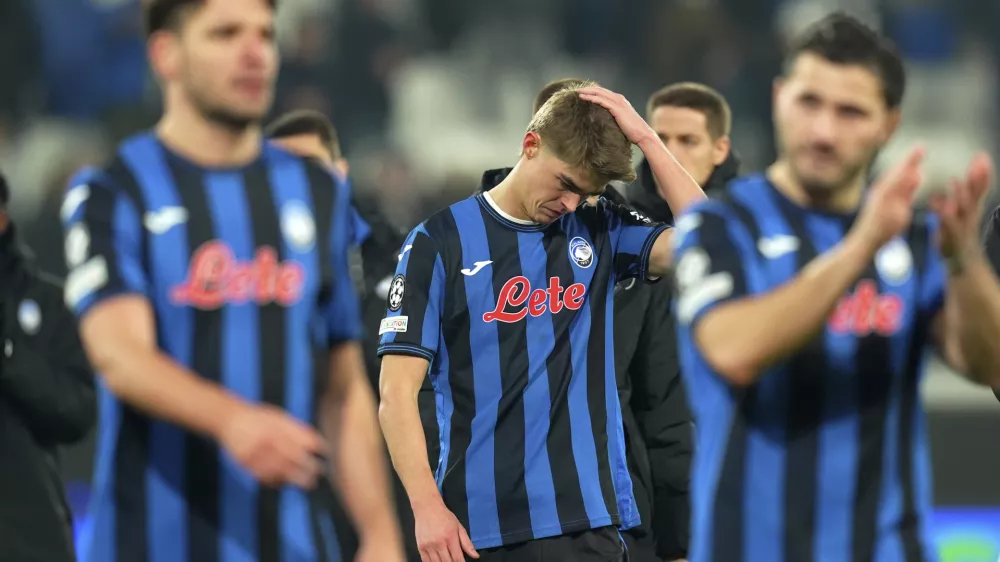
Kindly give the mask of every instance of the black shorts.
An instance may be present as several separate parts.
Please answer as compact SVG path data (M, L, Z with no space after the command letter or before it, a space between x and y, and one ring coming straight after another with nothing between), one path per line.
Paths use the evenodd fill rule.
M478 562L627 562L625 551L619 531L614 527L608 526L575 533L535 540L508 546L479 550L480 557Z

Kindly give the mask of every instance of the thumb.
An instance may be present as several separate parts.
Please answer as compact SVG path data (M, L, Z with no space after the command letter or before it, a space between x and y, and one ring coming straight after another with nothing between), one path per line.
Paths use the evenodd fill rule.
M474 559L478 559L479 555L474 546L467 532L463 526L459 525L459 538L462 549L467 555Z

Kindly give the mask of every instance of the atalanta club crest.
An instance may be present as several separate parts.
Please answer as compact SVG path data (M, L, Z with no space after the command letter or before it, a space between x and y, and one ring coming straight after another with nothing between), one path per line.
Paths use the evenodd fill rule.
M588 268L593 264L594 258L594 253L592 248L586 240L580 237L574 237L569 244L569 256L580 268Z
M390 285L388 295L388 306L389 310L394 312L400 310L404 293L405 278L401 273L393 279Z

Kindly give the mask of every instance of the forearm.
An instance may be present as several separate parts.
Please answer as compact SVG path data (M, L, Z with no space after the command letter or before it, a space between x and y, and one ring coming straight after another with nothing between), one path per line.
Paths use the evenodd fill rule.
M119 346L112 357L94 361L96 370L102 373L106 385L119 399L152 416L186 428L190 431L218 439L224 423L242 404L240 399L219 386L202 378L155 349L131 349L127 346Z
M710 364L735 385L750 385L769 367L798 351L820 332L838 301L858 278L870 261L874 250L859 237L850 234L836 248L812 261L792 281L765 295L747 298L724 304L706 315L697 325L695 331L696 340Z
M678 216L692 204L705 199L706 195L701 187L683 167L657 137L651 137L638 144L649 164L660 194L665 199L674 215Z
M402 482L412 506L424 505L442 500L431 470L426 448L425 436L420 417L416 393L413 396L383 392L379 412L379 418L394 467Z
M378 428L374 395L366 378L360 372L345 385L327 394L323 424L325 433L330 440L333 450L333 478L347 512L363 540L367 537L377 540L387 540L400 534L394 513L384 450Z
M977 252L963 266L960 271L953 272L949 278L945 307L945 312L948 316L946 324L949 333L945 334L946 345L957 346L967 375L977 382L995 387L1000 387L1000 284L990 265L982 254Z

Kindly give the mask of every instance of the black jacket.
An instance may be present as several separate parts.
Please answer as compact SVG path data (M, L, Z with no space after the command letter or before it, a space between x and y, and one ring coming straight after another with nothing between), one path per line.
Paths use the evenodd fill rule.
M71 520L59 471L57 447L81 440L95 424L96 410L93 374L79 340L76 319L65 307L62 288L56 280L34 270L28 255L17 243L11 227L0 239L0 315L2 319L2 357L0 361L0 499L0 559L22 562L58 562L74 560Z
M636 168L637 179L625 188L624 193L629 205L657 222L673 223L673 214L667 204L658 193L651 169L647 161L643 159ZM738 175L740 166L740 156L732 149L725 161L714 169L703 189L710 196L721 191L728 183Z
M987 256L995 272L1000 273L1000 206L989 215L984 227L983 240ZM994 393L999 401L1000 399L1000 388L995 388Z

